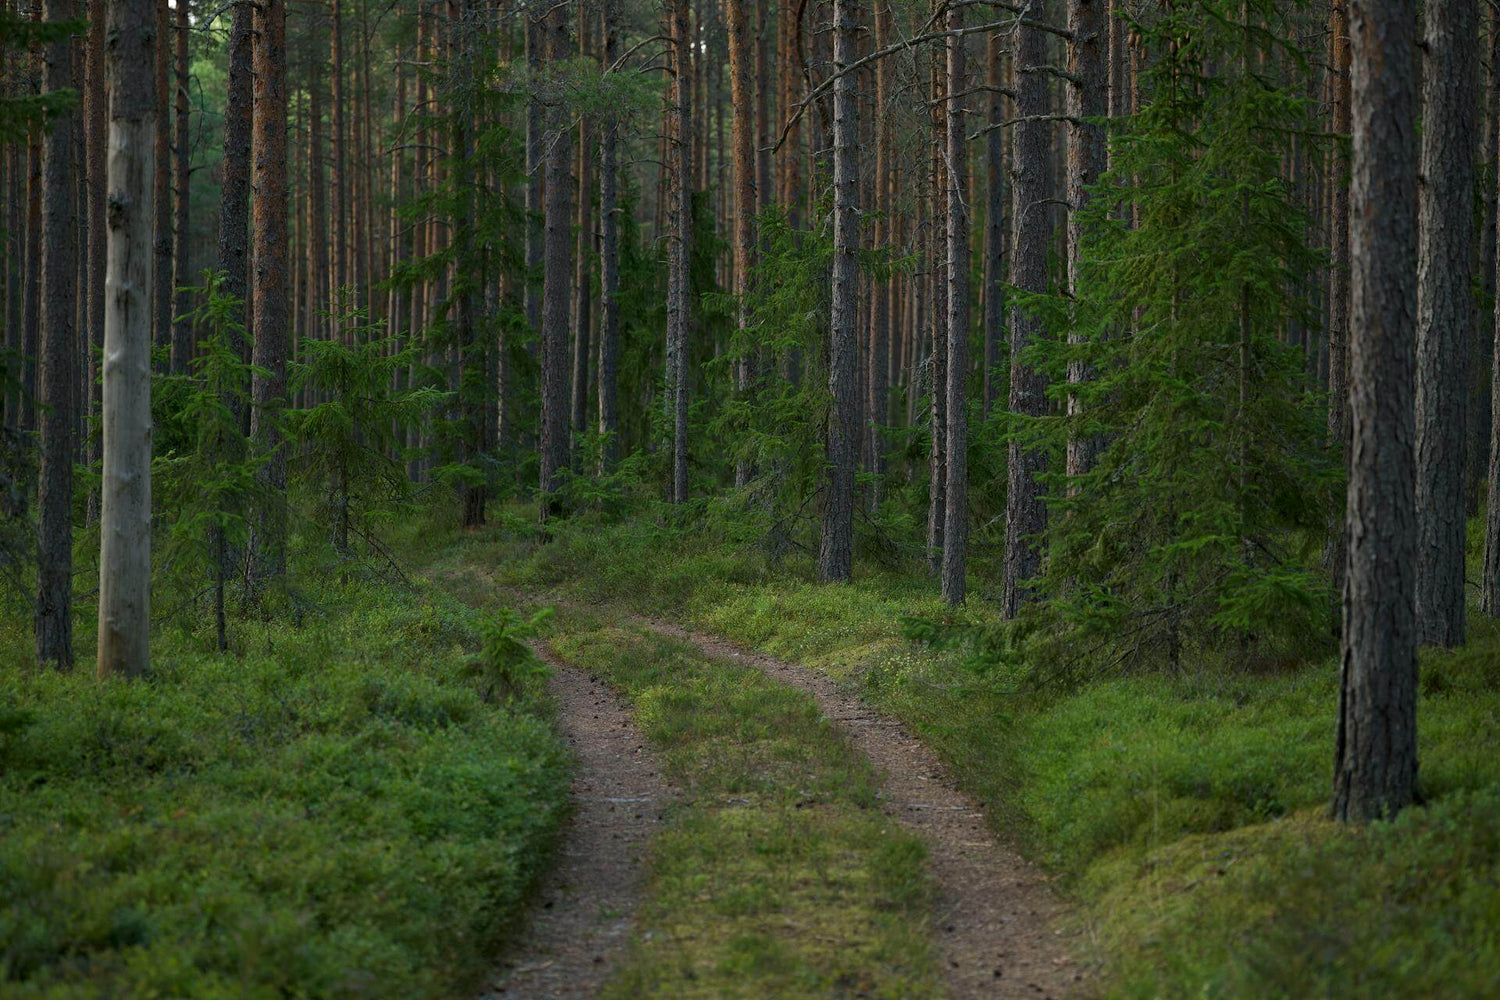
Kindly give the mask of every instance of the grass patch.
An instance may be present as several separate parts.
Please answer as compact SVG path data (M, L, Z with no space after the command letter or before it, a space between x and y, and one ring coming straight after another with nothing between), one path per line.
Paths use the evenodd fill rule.
M1129 676L1046 697L1022 696L1001 678L973 675L953 655L911 646L899 638L900 615L939 616L934 584L923 576L862 568L851 586L819 587L800 558L776 566L707 532L581 518L554 528L553 540L541 546L525 526L467 536L457 551L493 566L503 581L672 618L823 669L857 683L873 704L902 719L951 764L964 785L987 805L992 823L1061 875L1089 925L1105 969L1096 989L1104 995L1243 997L1491 996L1500 991L1500 757L1500 634L1473 614L1474 642L1455 653L1423 655L1419 712L1421 783L1428 802L1392 823L1354 831L1322 819L1330 790L1337 668L1328 662L1261 674L1208 665L1177 677Z
M437 592L362 585L323 590L320 608L291 622L237 622L243 657L211 653L210 635L166 630L154 645L154 673L148 680L98 682L86 668L67 674L34 670L16 655L0 667L0 994L20 998L459 996L475 987L544 860L566 804L566 760L548 724L536 687L505 706L484 699L474 677L478 616ZM0 635L6 647L27 641L23 622Z

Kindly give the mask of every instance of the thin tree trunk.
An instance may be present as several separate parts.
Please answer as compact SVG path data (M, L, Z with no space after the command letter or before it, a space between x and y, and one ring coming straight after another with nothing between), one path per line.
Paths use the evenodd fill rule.
M612 472L619 454L618 370L619 288L619 208L617 203L618 159L617 149L618 121L611 113L605 118L601 147L600 209L601 217L601 312L598 384L599 431L603 439L601 457L604 473ZM611 67L618 57L619 0L604 0L604 64Z
M539 294L544 251L542 189L542 158L544 137L543 106L534 89L527 103L525 140L527 176L525 188L526 227L525 258L526 270L525 293L525 314L534 336L533 344L540 342L542 302ZM545 30L541 22L532 18L531 11L524 13L526 21L525 49L528 71L533 79L539 78L542 72L543 52L546 45Z
M464 431L462 459L475 466L483 453L486 421L486 369L488 352L476 333L475 300L482 272L475 254L474 219L476 212L471 145L470 96L480 86L476 76L477 45L474 0L461 0L457 9L458 16L454 60L456 64L455 99L453 110L453 161L456 169L455 184L459 210L456 226L459 268L455 276L455 332L464 372L479 374L460 378ZM485 522L488 487L482 479L462 487L462 525L467 528L482 526Z
M944 601L952 607L963 603L966 595L967 487L967 401L970 255L968 207L964 200L968 183L966 122L963 103L966 89L965 40L960 34L947 38L946 162L947 204L946 221L947 379L940 391L946 392L946 471L941 588ZM963 8L949 8L946 17L947 30L957 32L963 28Z
M1005 270L1005 235L1007 195L1004 172L1004 115L1003 36L996 31L989 36L987 44L987 87L986 181L987 201L984 239L983 346L983 416L989 417L999 390L999 372L1000 348L1005 332L1004 298Z
M1015 29L1012 58L1017 91L1016 112L1020 122L1014 128L1012 174L1014 213L1010 284L1025 292L1044 292L1048 286L1046 262L1051 236L1051 171L1048 115L1047 57L1044 33L1024 24ZM1040 560L1037 537L1047 524L1044 491L1040 478L1045 469L1045 455L1013 439L1008 445L1008 481L1002 615L1013 620L1030 597L1027 582L1036 575ZM1009 412L1027 418L1046 414L1045 377L1026 361L1025 355L1032 342L1043 332L1040 320L1017 307L1012 314Z
M98 421L100 405L96 359L103 347L105 265L107 244L105 211L106 193L108 96L105 77L104 31L107 14L106 0L89 0L90 23L87 44L87 84L84 113L87 184L88 242L87 250L88 294L84 321L89 349L85 366L88 416L91 422ZM102 460L100 435L96 429L88 435L86 460L92 469ZM99 513L99 490L90 486L86 507L86 524L96 524Z
M593 137L588 117L584 116L580 121L578 129L578 195L577 216L578 222L574 314L573 367L571 386L571 426L574 437L574 449L588 429L587 409L589 374L589 359L592 335L591 308L593 237L591 175ZM586 27L580 24L580 37L587 37Z
M1417 523L1415 505L1413 387L1414 365L1416 222L1413 211L1417 193L1415 0L1351 0L1351 118L1358 123L1353 142L1350 200L1351 316L1349 341L1351 454L1348 505L1348 555L1332 814L1340 820L1357 822L1389 817L1415 800L1417 780L1415 578Z
M189 185L191 165L188 43L190 24L188 14L188 0L176 0L176 26L173 32L175 51L175 124L174 178L175 198L173 280L175 299L170 364L173 373L187 373L194 349L192 328L186 317L191 309L190 295L185 289L193 283L190 271L189 237L190 197Z
M350 280L348 256L349 193L344 91L342 0L331 0L330 17L330 68L332 120L331 136L332 166L331 188L333 193L332 274L331 304L337 310ZM337 330L341 322L336 319L333 327ZM428 114L432 109L423 109Z
M889 365L891 279L871 281L867 361L866 442L869 470L874 477L870 497L870 509L877 510L883 500L886 469L884 426L888 422L890 370ZM892 160L891 128L885 110L892 98L892 68L887 59L880 59L875 66L874 146L875 150L873 245L878 252L893 242L893 206L889 197ZM892 13L889 0L877 0L874 12L874 45L877 50L886 47L892 28Z
M1329 317L1327 335L1328 437L1348 465L1350 443L1348 365L1349 313L1349 193L1345 180L1347 161L1343 139L1336 139L1331 148L1329 174L1332 179L1328 220L1330 253L1329 280ZM1347 136L1351 130L1349 59L1350 54L1348 0L1331 0L1330 11L1332 129L1339 136ZM1324 560L1330 568L1334 593L1343 593L1348 547L1346 524L1341 521L1333 526Z
M1427 64L1423 86L1416 394L1416 499L1418 518L1416 613L1419 643L1451 649L1463 643L1465 635L1465 541L1464 477L1469 385L1467 364L1474 336L1472 289L1477 81L1478 71L1478 0L1429 0L1425 19Z
M151 321L150 300L153 248L154 135L157 123L152 74L158 35L153 26L156 5L150 0L109 0L107 61L109 90L108 221L102 402L103 466L97 665L99 675L143 676L149 669L150 521L151 416L150 411Z
M72 484L76 396L77 216L74 210L74 122L54 119L43 146L43 308L39 380L38 587L35 614L35 648L38 661L64 670L72 667ZM75 87L72 38L64 38L45 45L43 93L52 94ZM73 18L73 0L45 0L46 22L59 23Z
M689 24L689 0L673 0L670 10L675 70L671 107L672 173L670 260L671 277L667 307L669 379L669 412L673 426L672 503L684 503L688 495L687 462L687 383L691 314L690 264L692 241L693 128L691 34Z
M546 159L546 183L544 277L542 311L540 483L543 498L541 512L543 521L555 507L551 495L561 486L560 473L567 463L569 418L567 389L570 297L573 274L571 226L572 222L572 132L560 96L554 95L548 111L548 131L552 133ZM556 66L571 57L567 5L558 5L549 12L542 28L550 61Z
M856 59L855 45L854 0L833 0L833 69L839 74L834 83L832 103L834 222L829 359L829 388L832 399L828 420L827 441L828 477L823 498L818 567L819 579L825 582L847 581L852 573L854 485L860 431L856 391L858 356L857 352L859 216L858 193L859 172L857 111L854 74L842 72Z
M947 247L944 233L948 188L945 165L946 151L946 77L935 54L929 67L932 98L933 133L928 165L930 209L927 220L926 242L930 249L927 262L927 281L931 322L930 346L929 415L930 437L929 462L930 469L927 550L929 571L936 575L941 573L946 506L947 459L946 452L947 319L946 268Z
M153 275L153 339L157 349L169 351L171 342L173 244L171 191L172 169L169 128L172 103L170 83L171 48L168 42L172 33L168 0L157 0L156 19L157 43L155 55L155 86L158 127L155 137L155 155L156 175L154 189L155 221L155 259Z
M754 216L756 209L756 172L757 168L755 106L756 95L752 93L752 73L754 57L750 35L751 24L750 0L727 0L728 47L732 112L733 206L734 230L731 242L733 253L733 293L736 299L736 319L741 338L733 364L736 394L743 396L750 390L751 355L746 332L749 326L749 299L751 275L756 259ZM735 469L735 486L743 489L749 483L751 468L747 457L737 455Z
M256 8L254 62L254 157L252 183L255 192L252 255L255 282L252 303L254 338L252 357L256 367L251 386L251 436L269 457L257 473L263 495L252 541L249 589L252 597L267 580L284 575L286 562L286 455L281 433L281 413L285 405L288 345L287 118L285 29L286 15L285 0L261 0Z
M1067 277L1069 297L1075 303L1080 293L1080 272L1083 265L1083 215L1089 199L1089 188L1097 182L1105 167L1105 135L1097 120L1108 112L1107 34L1102 18L1104 0L1068 0L1068 26L1071 35L1068 46L1070 80L1067 87L1068 118L1067 173L1068 227ZM1070 389L1066 402L1070 422L1066 459L1066 473L1071 480L1088 472L1095 462L1100 445L1099 436L1082 431L1084 407L1076 391ZM1081 384L1093 378L1089 365L1075 359L1068 364L1067 377L1071 387ZM1069 335L1070 344L1077 346L1087 343L1086 335L1073 330Z

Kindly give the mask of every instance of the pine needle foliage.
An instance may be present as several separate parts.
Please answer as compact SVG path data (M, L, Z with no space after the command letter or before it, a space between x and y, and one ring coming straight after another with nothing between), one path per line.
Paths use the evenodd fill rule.
M1041 312L1057 334L1035 350L1048 371L1059 414L1070 389L1078 397L1074 414L1045 417L1016 429L1054 451L1046 563L1037 601L1011 638L1044 654L1032 661L1064 676L1181 663L1186 643L1272 659L1313 647L1329 632L1327 583L1316 561L1340 474L1322 433L1322 401L1309 394L1300 351L1282 339L1290 325L1313 319L1298 292L1320 255L1305 245L1306 216L1282 177L1282 163L1294 137L1311 132L1309 102L1261 69L1303 54L1286 49L1289 32L1266 28L1288 15L1268 0L1195 0L1168 6L1154 23L1137 25L1150 52L1141 81L1148 102L1112 138L1112 164L1089 203L1076 301L1061 295L1023 298L1023 307ZM1103 447L1093 468L1070 479L1060 471L1062 446L1069 434L1098 439ZM1083 385L1067 385L1068 363L1084 362L1093 377Z

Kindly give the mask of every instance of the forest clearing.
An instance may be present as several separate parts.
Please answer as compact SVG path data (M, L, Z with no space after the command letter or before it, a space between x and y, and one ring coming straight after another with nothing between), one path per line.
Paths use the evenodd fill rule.
M1458 0L0 0L0 998L7 1000L834 998L1490 998L1500 979L1500 3Z

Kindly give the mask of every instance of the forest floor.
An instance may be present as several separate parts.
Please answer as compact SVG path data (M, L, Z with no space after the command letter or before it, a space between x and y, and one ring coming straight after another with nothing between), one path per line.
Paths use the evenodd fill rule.
M1487 749L1500 734L1500 637L1482 633L1462 651L1424 656L1420 735L1427 805L1392 823L1354 831L1325 819L1336 673L1325 662L1263 670L1207 659L1178 676L1125 675L1042 696L1025 695L1009 676L977 674L958 651L931 649L901 638L903 619L944 615L927 577L871 560L848 587L821 587L797 557L777 564L727 534L645 518L566 521L541 538L527 513L500 512L499 524L475 533L422 534L418 562L447 591L476 606L552 604L558 610L549 642L560 661L612 687L676 790L648 847L636 916L598 997L1216 996L1493 996L1500 980L1500 767Z
M921 924L933 946L923 965L934 960L942 995L957 1000L1065 997L1085 977L1084 967L1070 957L1060 918L1065 909L1043 873L998 839L975 801L959 789L950 769L896 720L874 710L855 693L823 674L669 622L602 608L577 608L564 602L563 635L575 637L591 629L590 614L599 610L639 636L656 635L692 647L695 665L740 676L755 670L774 688L792 688L812 697L826 726L874 768L876 809L918 840L925 850L926 918ZM564 831L556 870L540 897L531 922L486 998L586 998L598 995L615 965L643 885L639 877L641 841L659 828L660 808L669 798L646 741L609 681L575 668L548 643L536 648L554 670L551 686L561 727L577 758L574 820ZM808 969L789 963L771 973L765 984L783 991L823 979L817 966L842 961L836 950L809 955ZM703 845L708 864L733 869L744 846L738 838ZM757 933L788 936L807 928L783 921L780 906L761 907ZM497 586L481 566L448 567L439 580L477 575L518 605L534 604L527 595ZM832 977L840 995L862 977L856 969ZM682 954L657 960L669 966L691 959L697 941L685 939ZM695 823L692 812L705 803L682 802L676 825ZM695 972L696 995L727 996ZM732 755L743 754L762 733L722 748ZM799 811L816 803L800 792ZM743 706L752 715L758 708L752 699ZM831 926L809 913L825 932ZM463 590L475 594L473 579Z

